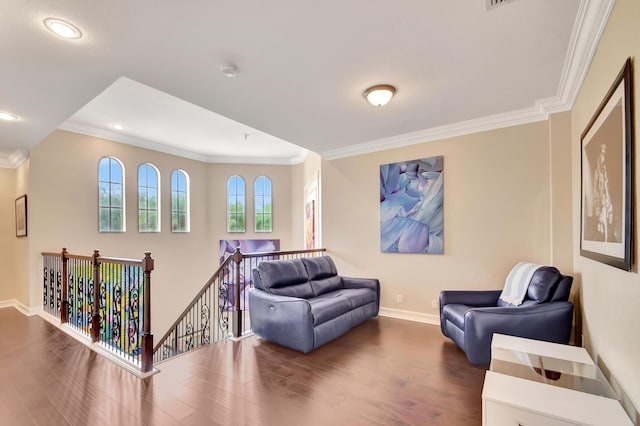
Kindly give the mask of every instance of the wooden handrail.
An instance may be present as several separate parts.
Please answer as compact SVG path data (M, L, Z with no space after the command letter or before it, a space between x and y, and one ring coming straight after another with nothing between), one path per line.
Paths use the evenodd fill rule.
M268 257L272 256L287 255L306 254L311 253L322 252L326 252L326 248L320 248L318 249L311 249L288 251L261 252L243 254L244 259L245 258Z
M100 259L101 263L111 263L124 265L137 266L143 266L144 260L128 259L124 258L106 257L102 257L101 255Z

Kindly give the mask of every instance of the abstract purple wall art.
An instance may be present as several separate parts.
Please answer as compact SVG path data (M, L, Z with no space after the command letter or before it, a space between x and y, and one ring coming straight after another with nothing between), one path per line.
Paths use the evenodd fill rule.
M443 201L443 156L420 159L388 164L380 166L380 227L381 251L387 253L415 253L444 254Z

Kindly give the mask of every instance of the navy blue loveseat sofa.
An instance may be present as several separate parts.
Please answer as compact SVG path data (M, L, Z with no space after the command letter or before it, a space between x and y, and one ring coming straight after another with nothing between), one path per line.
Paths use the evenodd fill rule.
M339 276L333 260L328 256L283 260L264 261L252 270L254 288L249 289L249 306L251 317L252 331L264 339L301 352L307 353L338 337L357 325L378 314L379 308L380 287L378 279L350 278Z

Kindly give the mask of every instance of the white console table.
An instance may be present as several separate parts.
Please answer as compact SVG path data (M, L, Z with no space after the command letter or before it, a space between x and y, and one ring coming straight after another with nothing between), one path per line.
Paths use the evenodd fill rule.
M486 373L482 396L483 426L598 425L608 426L621 425L633 425L601 371L594 363L584 348L539 341L504 335L494 334L492 342L492 357L490 369Z

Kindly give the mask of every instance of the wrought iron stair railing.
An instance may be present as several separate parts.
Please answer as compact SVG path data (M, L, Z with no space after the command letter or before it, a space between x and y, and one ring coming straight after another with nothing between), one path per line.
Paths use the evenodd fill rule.
M150 286L151 272L154 268L154 261L148 251L142 260L102 257L97 249L92 256L72 255L64 247L60 253L42 253L44 271L43 310L94 342L100 342L104 348L115 356L147 373L153 369L153 336L151 332L150 303Z
M248 309L248 289L252 287L251 272L262 260L285 259L322 255L327 249L319 249L242 254L239 249L224 261L191 302L156 345L154 349L153 362L158 363L209 344L215 343L233 337L237 338L251 332L250 313Z

